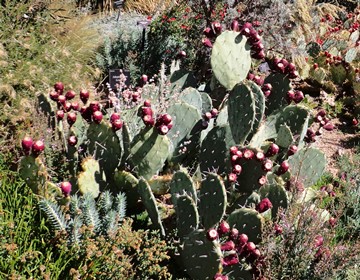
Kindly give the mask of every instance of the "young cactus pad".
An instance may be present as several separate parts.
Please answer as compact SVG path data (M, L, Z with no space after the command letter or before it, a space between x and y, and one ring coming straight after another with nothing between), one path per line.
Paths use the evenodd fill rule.
M227 199L226 190L223 182L220 176L213 173L209 173L206 177L201 183L199 198L200 199L199 206L199 211L202 225L207 229L212 227L219 223L222 219L225 213L227 204Z
M177 226L178 231L178 235L182 238L188 235L196 229L197 229L199 222L199 215L194 200L189 196L185 194L177 197L176 204Z
M198 229L194 231L189 235L184 238L184 243L180 252L183 262L186 271L192 279L203 280L209 280L213 279L214 275L219 271L220 265L220 259L222 255L218 242L214 242L210 241L206 238L206 231Z
M180 101L181 101L188 104L193 106L199 110L201 113L203 103L201 94L199 93L197 89L190 87L182 91L179 97Z
M286 209L288 205L288 199L286 191L283 186L275 184L271 184L273 185L268 185L261 187L259 191L260 191L261 199L266 198L268 198L271 202L273 206L271 210L272 216L275 219L277 215L278 210L280 207L284 209Z
M191 197L194 201L196 204L197 198L196 191L194 183L191 178L186 169L181 169L174 174L172 179L170 183L170 189L172 202L175 206L177 201L177 196L186 194Z
M218 36L213 46L211 56L211 64L213 72L216 78L226 89L231 90L234 86L242 81L246 78L251 66L250 46L246 44L247 39L238 32L232 31L225 31L220 35Z
M99 179L100 181L99 175L100 177L100 169L98 161L92 158L87 158L82 161L81 165L83 170L78 176L78 187L81 193L85 195L86 194L91 194L93 198L95 198L99 196L100 190Z
M43 195L45 190L42 189L44 186L48 176L47 173L46 168L42 162L38 157L36 158L32 156L26 156L21 159L19 166L19 173L21 177L32 190L35 194L39 194Z

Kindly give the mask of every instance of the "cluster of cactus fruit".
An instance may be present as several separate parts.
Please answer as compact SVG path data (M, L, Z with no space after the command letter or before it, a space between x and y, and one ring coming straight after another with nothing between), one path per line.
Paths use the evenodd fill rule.
M145 93L153 88L145 80L141 93L132 98L132 106L121 109L103 106L97 101L92 101L88 91L82 90L79 95L84 107L68 102L77 96L72 90L63 95L64 85L56 82L53 93L42 98L50 115L57 111L55 128L63 140L71 176L57 186L60 193L68 198L78 191L82 194L97 197L106 190L126 195L128 209L134 209L140 200L143 204L153 225L165 236L167 229L163 221L162 204L155 197L170 192L175 211L172 215L176 220L182 263L192 279L228 279L228 275L237 279L252 279L261 258L261 253L256 246L261 240L261 233L267 218L276 216L279 208L286 208L292 196L286 188L288 180L301 184L304 189L311 187L322 174L326 163L324 154L306 143L310 121L310 111L298 103L302 100L300 93L289 102L288 92L294 91L290 80L298 76L294 65L282 59L272 59L272 72L262 78L248 77L253 58L262 58L264 51L259 34L246 24L238 29L233 26L231 31L222 31L220 26L214 24L212 30L216 35L212 44L211 64L215 79L226 89L226 94L219 108L213 108L212 97L216 89L210 85L203 90L196 89L190 72L179 70L172 74L170 81L174 85L168 95L167 114L157 106L158 96ZM23 142L24 151L28 153L21 159L19 171L23 178L36 192L50 185L54 187L39 154L29 155L30 147L34 147L27 137ZM120 94L113 103L121 104L124 95ZM66 112L67 124L63 121ZM56 101L56 107L51 101Z

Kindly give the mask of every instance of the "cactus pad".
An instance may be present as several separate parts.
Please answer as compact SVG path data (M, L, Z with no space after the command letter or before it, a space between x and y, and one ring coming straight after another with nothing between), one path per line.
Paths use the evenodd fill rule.
M114 183L115 184L111 185L111 189L112 193L116 194L120 192L124 192L126 194L127 202L128 207L131 208L135 206L139 198L139 196L137 191L138 179L130 173L125 171L120 170L115 172L114 177Z
M292 133L290 129L287 125L280 125L276 141L276 144L280 146L280 147L287 148L293 143L294 139Z
M183 69L179 69L172 74L170 78L170 81L172 85L172 88L178 90L182 90L188 87L196 87L197 83L197 81L192 72Z
M101 179L100 174L100 167L98 161L92 158L87 158L82 161L81 166L83 170L78 176L78 187L81 193L84 195L88 193L92 195L92 197L97 198L100 193L100 189L99 180Z
M282 186L275 184L271 184L273 185L267 185L260 188L260 191L261 199L266 198L268 198L271 202L273 206L271 210L272 216L274 218L276 218L278 210L280 207L284 209L287 208L288 204L288 199L286 191Z
M171 176L169 175L164 175L160 176L156 175L152 177L152 178L148 180L148 183L154 195L163 195L169 192L170 186Z
M196 108L201 112L202 110L202 98L200 93L195 88L189 87L182 91L179 97L182 102L186 103L195 107Z
M278 73L275 73L271 74L265 79L264 84L269 83L273 86L272 87L271 93L267 99L266 105L267 105L266 111L266 115L269 115L277 110L282 107L287 105L287 92L292 89L291 88L290 81L288 77L282 74Z
M277 122L277 118L278 118L280 114L279 113L271 115L260 125L260 126L257 131L253 136L250 142L251 147L260 148L263 144L263 142L269 139L276 138L277 134L276 124Z
M46 168L42 162L38 157L36 158L32 156L26 156L21 159L19 166L19 173L21 177L32 190L35 194L39 194L44 195L44 190L43 188L46 182L48 176L47 173Z
M237 84L245 79L251 67L250 47L245 43L247 42L246 38L237 32L231 31L225 31L217 37L212 49L211 58L211 64L213 72L217 80L226 88L230 90Z
M195 203L197 202L197 198L196 191L194 183L191 178L186 169L181 169L174 174L172 179L170 183L170 187L171 197L173 204L176 205L177 197L180 195L186 194L191 197L194 201Z
M225 213L227 205L227 199L226 190L221 178L218 174L209 173L206 177L201 183L199 198L200 199L199 206L199 211L202 225L207 229L211 228L221 221Z
M189 196L185 194L184 195L180 195L177 199L176 207L177 223L178 235L181 237L188 235L192 232L197 229L199 222L199 215L194 200Z

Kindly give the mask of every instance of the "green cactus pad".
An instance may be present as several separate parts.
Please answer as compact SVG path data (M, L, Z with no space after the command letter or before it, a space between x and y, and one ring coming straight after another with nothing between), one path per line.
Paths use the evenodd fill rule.
M290 129L293 135L301 134L303 132L304 124L306 124L306 130L307 128L308 120L310 115L309 111L307 108L297 105L290 105L283 109L280 115L277 120L276 125L277 130L279 130L281 125L287 125Z
M120 142L118 137L109 125L103 121L101 124L91 123L88 129L87 138L89 142L88 146L89 152L94 158L98 160L100 165L101 171L104 171L107 178L112 178L114 174L115 169L119 164L122 152Z
M227 125L228 123L228 110L227 101L221 109L216 120L216 125L221 126Z
M278 133L276 140L276 144L280 146L280 147L287 148L294 142L294 139L291 131L289 127L285 124L286 125L280 125Z
M254 96L255 104L255 116L252 129L247 137L247 141L249 142L257 131L263 119L265 111L265 97L260 87L252 81L248 81L248 84Z
M202 109L202 99L201 95L198 91L197 89L190 87L182 91L179 97L180 101L181 101L188 104L193 106L199 110L201 113Z
M189 235L184 238L184 243L180 252L183 263L186 271L192 279L201 280L209 280L213 279L214 275L219 271L220 267L220 260L222 256L219 244L214 242L209 241L206 237L206 231L198 229L194 231Z
M98 161L92 158L87 158L82 161L81 166L83 171L79 173L78 178L78 187L81 193L84 195L88 193L92 195L94 198L98 197L98 196L100 192L100 185L99 185L101 178L100 171L100 167Z
M165 236L165 230L162 223L160 214L157 205L155 198L148 183L147 183L145 179L141 178L139 181L137 189L143 203L154 226L158 229L159 229L162 236Z
M199 215L194 200L189 196L185 194L184 195L180 195L177 199L176 204L177 226L178 231L178 235L182 238L197 229L199 222Z
M321 45L316 42L309 42L306 46L306 50L309 55L313 57L317 57L319 54L321 50Z
M178 90L182 90L188 87L196 87L197 83L197 81L193 73L189 71L183 69L179 69L172 74L170 78L170 81L172 85L172 89Z
M283 186L281 186L277 184L271 184L273 185L268 185L261 187L259 191L260 191L261 199L268 198L271 202L273 206L271 210L272 218L276 218L278 211L280 207L284 209L288 208L288 199L286 191Z
M356 48L353 48L349 49L346 53L345 57L345 61L348 63L350 63L354 60L356 59L358 53Z
M277 134L277 130L276 126L277 120L280 114L281 113L277 113L277 114L270 115L260 126L257 131L252 138L249 145L255 148L260 148L266 140L276 138Z
M266 77L264 83L270 83L272 86L271 94L267 97L266 107L265 114L268 115L272 114L274 112L280 108L281 108L287 105L287 92L292 89L289 78L286 76L280 73L273 73Z
M132 166L136 168L136 173L140 176L142 176L146 179L150 179L154 175L155 175L162 169L165 162L169 154L170 142L167 136L159 135L155 128L150 128L146 127L134 138L131 144L130 154L129 161Z
M347 77L347 71L343 65L341 64L337 65L331 65L330 69L332 81L336 84L338 85L342 85L345 81Z
M220 176L216 175L218 174L209 173L206 177L201 183L199 198L199 211L202 225L207 229L212 227L219 223L222 219L225 213L227 205L227 199L226 190L223 182Z
M310 187L314 184L320 179L322 175L325 170L326 164L326 159L324 153L319 150L315 148L309 147L311 148L302 149L292 156L289 157L288 162L289 162L291 175L295 177L297 183L301 183L305 188Z
M226 88L230 90L237 84L245 79L251 67L250 47L245 43L247 42L246 38L237 32L231 31L225 31L217 37L212 49L211 58L211 64L213 72L217 80Z
M150 180L149 178L148 183L154 195L163 195L169 192L170 186L171 176L167 175L160 176L154 175Z
M241 208L234 211L230 214L227 220L230 226L230 227L234 227L239 230L239 233L243 233L248 235L249 241L256 243L254 244L261 242L261 235L264 224L264 219L256 210L252 209L245 208Z
M135 206L139 198L139 196L137 190L138 180L135 176L130 173L125 171L120 170L115 172L114 177L114 182L111 186L111 191L114 195L120 192L124 192L126 194L127 204L129 208L131 208Z
M231 146L235 145L231 132L230 128L227 124L226 126L215 126L207 135L203 140L201 146L199 157L200 163L200 167L203 172L216 170L220 174L228 171L230 167L228 150Z
M78 147L85 141L86 137L86 131L88 127L87 123L86 123L82 117L78 116L76 119L75 123L71 126L70 130L70 134L76 136L77 140L76 148L77 147Z
M254 279L252 271L250 267L248 268L243 267L240 265L235 265L231 266L228 266L223 268L223 272L222 273L226 275L231 275L229 279L244 280L250 280Z
M256 104L254 94L248 86L244 84L237 84L230 93L228 100L228 119L231 130L235 143L239 144L243 144L250 132L252 131L255 120L256 112Z
M45 184L48 176L45 165L42 162L39 157L36 158L32 156L25 156L21 158L18 171L21 177L32 190L35 194L44 195L45 190L44 189Z
M180 195L186 194L190 196L194 201L196 204L197 200L196 189L194 183L191 178L186 169L182 168L174 174L172 179L170 183L170 189L172 202L175 206L176 205L177 197Z
M314 80L320 84L323 84L324 82L327 78L327 73L324 69L320 67L320 68L315 69L311 69L310 72L310 78Z
M123 150L123 154L121 159L120 168L124 169L125 168L130 155L131 139L128 125L124 121L123 125L121 133L122 133L122 140Z
M212 107L212 101L210 96L205 92L201 92L200 95L201 93L202 103L202 113L208 112L211 111Z

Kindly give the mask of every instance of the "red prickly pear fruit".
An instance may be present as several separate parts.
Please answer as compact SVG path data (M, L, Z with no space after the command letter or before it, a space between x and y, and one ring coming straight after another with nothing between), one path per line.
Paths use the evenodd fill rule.
M240 158L244 157L243 156L243 155L242 151L238 150L236 153L236 155Z
M66 102L66 97L63 95L59 95L58 98L58 100L57 100L59 104L60 104L64 105Z
M230 231L229 235L229 239L233 241L236 241L239 235L239 231L235 228L232 228Z
M254 80L253 80L257 85L262 86L264 82L264 79L263 79L259 76L256 75L254 78Z
M221 23L217 22L213 22L212 25L214 30L216 34L220 34L222 31L222 27Z
M271 95L271 91L268 90L263 92L265 97L269 97Z
M142 116L148 115L151 116L153 115L153 111L152 111L151 107L147 107L143 106L141 109Z
M255 154L254 153L253 151L249 149L245 149L243 152L243 155L244 159L249 160L253 159Z
M75 112L69 112L67 115L67 121L70 126L74 124L76 122L77 116Z
M154 126L155 122L154 117L153 119L152 115L145 115L142 119L145 125L148 126Z
M77 140L78 141L76 136L70 136L68 140L68 144L71 146L75 146L77 144Z
M177 57L181 59L181 58L185 58L187 56L185 51L182 50L178 52Z
M206 112L203 114L203 118L208 121L212 118L212 114L210 112Z
M287 161L283 161L280 165L280 166L277 171L277 175L281 175L287 172L288 171L290 166L288 162Z
M212 48L212 44L210 40L208 39L210 38L203 38L202 40L202 44L207 47Z
M286 68L286 69L288 72L289 73L296 71L296 65L293 63L289 63Z
M293 101L294 99L295 103L299 103L300 102L304 99L304 95L302 91L297 91L299 90L295 91L295 95Z
M167 125L163 124L159 126L158 129L159 134L164 135L166 135L169 131L169 127L168 129Z
M275 65L277 71L283 74L285 73L285 67L284 65L281 61Z
M239 262L239 260L237 254L230 254L232 255L225 256L222 260L222 262L221 262L224 267L238 264Z
M70 102L65 102L65 104L63 106L64 111L67 112L71 110L72 106Z
M237 175L234 173L230 173L228 176L228 181L231 183L235 183L237 180Z
M275 155L279 153L279 146L277 144L273 143L269 146L269 147L266 153L266 157L270 157Z
M265 58L266 56L264 50L260 50L260 51L253 53L252 56L253 58L261 60Z
M290 102L294 101L295 97L295 92L291 90L287 92L287 97L286 95L287 101L288 103L292 103Z
M255 259L256 257L256 259L261 257L261 253L259 249L256 249L252 251L251 254Z
M59 110L56 112L56 116L58 120L63 120L63 119L65 115L64 111L63 110Z
M232 166L235 166L237 164L239 157L236 155L232 155L231 158L231 162Z
M323 127L324 129L328 131L332 131L335 127L335 125L333 123L330 122L326 123Z
M162 114L159 118L160 124L168 125L170 122L171 124L172 118L169 114L165 113L166 114Z
M57 101L60 94L58 92L54 91L53 91L48 95L50 95L50 99L54 101Z
M323 117L322 117L319 115L318 114L315 118L315 121L319 123L321 123L322 120L323 122Z
M264 45L259 41L260 42L254 43L251 47L251 49L255 51L260 51L264 49Z
M315 134L316 134L314 130L310 128L308 128L306 134L306 135L310 137L315 136Z
M95 111L94 113L93 111L92 117L94 122L98 124L100 124L103 118L103 113L102 115L101 111Z
M123 126L123 121L121 119L117 119L112 122L112 127L115 131L120 130Z
M33 141L31 137L27 136L25 136L22 140L21 144L23 149L25 152L29 152L31 149L33 145Z
M273 87L272 86L270 83L266 83L265 85L264 83L261 89L264 91L271 91Z
M318 69L319 65L318 67L318 63L314 63L313 66L314 71L315 70Z
M246 245L246 250L250 253L252 253L255 249L256 251L256 245L252 242L247 242Z
M322 236L318 235L319 236L316 236L314 241L315 245L315 247L319 247L323 245L323 242L324 240Z
M88 92L86 89L82 89L81 91L80 89L80 98L83 103L86 103L88 100L90 96L89 90Z
M248 73L247 78L249 80L254 80L255 76L254 74L250 73Z
M61 82L56 82L54 85L54 87L55 91L61 94L63 93L64 87L63 83Z
M299 75L298 71L292 71L294 72L290 72L288 75L290 79L295 79L299 77Z
M74 91L70 90L71 91L67 91L65 95L65 96L67 100L71 100L71 99L75 98L76 94Z
M272 203L271 202L268 198L265 198L261 200L259 204L256 205L256 210L260 213L262 213L273 207Z
M212 116L212 118L214 118L218 116L219 112L216 108L213 108L210 112Z
M237 146L234 146L230 147L229 151L230 149L230 154L232 155L236 155L238 151L238 147Z
M280 225L276 224L274 226L275 233L278 235L282 234L283 230L283 229Z
M231 240L229 240L222 244L221 245L220 247L221 251L230 251L235 249L235 243Z
M230 227L228 223L225 221L221 221L218 227L218 232L220 237L221 236L229 232L230 231Z
M72 188L72 186L70 182L62 182L60 185L61 190L65 196L71 195L70 194Z
M252 44L261 43L261 37L258 32L257 33L255 29L252 29L255 31L251 31L248 39L251 45Z
M89 106L90 109L92 113L97 112L95 111L100 111L100 105L98 101L92 101Z
M285 59L284 58L280 60L280 63L282 63L284 67L284 68L288 68L287 67L289 64L289 62Z
M241 27L240 32L241 34L247 37L250 35L251 31L253 28L252 24L248 22L247 22Z
M220 273L216 273L213 279L216 280L228 280L228 276L226 275L224 275Z
M170 130L173 126L173 122L169 122L171 123L167 124L168 129Z
M151 107L151 101L149 100L145 100L144 103L144 105L142 106L147 107Z
M233 31L239 32L238 31L240 30L239 26L239 22L237 20L233 20L231 23L230 29Z
M298 150L298 149L296 145L291 145L289 148L288 152L287 153L288 156L294 155Z
M45 148L44 142L40 140L37 140L37 141L33 143L32 148L33 153L36 155L40 154Z
M110 121L112 124L115 120L119 120L120 119L120 115L117 113L115 112L111 114L110 119Z
M242 169L241 165L237 164L235 164L232 171L234 171L232 172L238 175L241 174L242 170Z
M213 38L215 35L212 28L210 27L206 27L203 32L204 35L208 38Z
M335 226L337 221L336 222L336 218L332 217L330 217L329 220L329 224L332 228L333 227Z
M317 113L317 116L325 117L326 115L326 111L324 109L320 109Z
M269 159L267 159L263 161L262 165L262 169L267 172L270 171L271 171L271 170L273 166L273 162Z
M133 92L135 93L132 93L131 97L133 102L138 102L140 98L140 94L137 92Z
M71 104L71 108L76 111L78 111L80 107L80 106L78 102L72 102Z
M243 245L247 244L248 240L248 236L245 234L240 234L238 237L238 241L239 245Z
M263 152L257 152L256 155L256 159L260 161L263 161L265 158L265 156Z
M142 82L145 83L148 81L148 76L144 74L143 74L140 79L141 79Z
M218 236L218 231L215 229L212 228L208 230L206 236L208 240L213 241L217 239L218 239L219 235Z
M353 126L357 126L359 122L359 121L355 118L352 119L352 124Z
M266 184L266 180L267 181L265 176L261 176L258 181L259 185L261 185L262 186Z

